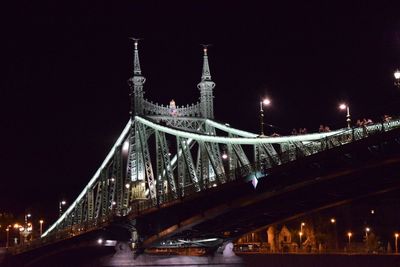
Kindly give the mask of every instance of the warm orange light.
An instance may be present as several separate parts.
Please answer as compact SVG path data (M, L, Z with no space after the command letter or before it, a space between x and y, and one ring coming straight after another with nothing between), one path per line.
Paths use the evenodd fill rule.
M331 220L330 220L333 225L336 221L335 218L331 218Z
M351 234L353 233L349 232L347 234L349 238L353 235Z

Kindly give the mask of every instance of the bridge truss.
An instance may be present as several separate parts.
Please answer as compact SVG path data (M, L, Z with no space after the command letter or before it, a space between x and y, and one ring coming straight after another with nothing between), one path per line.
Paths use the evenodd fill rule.
M160 207L164 204L245 177L254 172L267 172L270 168L338 146L364 138L376 133L393 129L400 126L400 121L398 120L352 129L342 129L330 132L291 136L277 136L273 137L263 136L234 128L214 120L212 91L215 86L211 79L208 62L207 48L204 49L202 78L198 86L200 93L200 102L178 108L173 100L166 107L143 99L145 78L141 74L137 45L135 41L134 60L134 76L130 79L132 104L131 117L120 136L99 168L89 182L75 200L64 213L41 237L44 242L49 239L65 238L84 233L108 224L117 218L138 214L149 209ZM257 178L252 178L253 185L257 187Z

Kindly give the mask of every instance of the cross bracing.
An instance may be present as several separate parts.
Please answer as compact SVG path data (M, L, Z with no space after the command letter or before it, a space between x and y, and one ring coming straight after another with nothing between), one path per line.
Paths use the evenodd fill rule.
M292 136L270 137L260 137L255 134L239 130L211 120L205 120L205 124L216 129L224 131L227 136L188 132L154 122L149 118L136 116L134 121L129 121L123 132L98 170L78 197L60 218L45 232L43 236L67 227L84 223L94 226L112 216L124 216L133 210L137 210L137 204L146 201L146 205L141 204L143 208L149 207L209 188L239 178L228 175L249 164L253 166L249 171L257 172L257 168L269 168L335 147L368 137L370 135L400 127L400 120L396 120L352 129L343 129L333 132ZM137 176L142 178L134 181L127 176L127 171L122 170L123 165L121 161L123 143L132 140L129 129L135 129L134 133L142 136L138 138L147 145L135 146L140 151L141 163L141 173ZM225 149L228 159L236 161L230 163L224 162L220 153L215 151L224 149L222 145L228 145L232 149ZM167 144L172 137L177 144L173 153ZM159 158L148 151L150 146L158 147ZM254 152L246 154L245 146L251 147ZM150 144L150 137L148 133L155 137L154 144ZM196 171L204 166L206 171ZM130 153L139 152L129 148ZM206 153L200 153L202 148ZM179 163L182 168L179 172ZM246 136L241 138L238 134ZM275 144L276 149L270 144Z

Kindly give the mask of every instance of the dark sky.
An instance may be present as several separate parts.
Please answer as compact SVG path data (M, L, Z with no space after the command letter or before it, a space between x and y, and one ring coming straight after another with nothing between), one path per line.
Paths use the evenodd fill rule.
M79 1L69 4L58 1L31 1L25 0L3 7L0 22L3 26L0 50L1 145L0 209L18 213L30 210L36 217L43 216L50 219L57 215L58 201L64 197L71 203L99 166L129 118L129 91L126 81L132 75L133 45L128 36L144 38L140 45L140 56L143 74L148 79L145 85L146 97L154 101L166 104L174 97L178 105L196 102L199 95L196 85L200 81L202 58L200 43L213 43L209 51L211 73L215 83L215 115L217 120L229 122L232 126L258 132L258 103L260 96L269 95L274 103L266 112L266 122L279 127L272 130L283 134L295 127L306 127L311 131L316 130L321 122L335 128L345 126L345 115L337 110L338 101L344 100L350 102L353 118L370 117L375 119L385 113L393 114L399 111L400 91L393 86L393 70L400 65L400 1L376 1L185 1L186 3L163 1Z

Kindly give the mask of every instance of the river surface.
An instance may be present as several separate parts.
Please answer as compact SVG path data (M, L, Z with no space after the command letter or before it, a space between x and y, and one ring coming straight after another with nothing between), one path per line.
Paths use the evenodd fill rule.
M10 259L4 261L4 249L0 249L0 267L68 267L128 267L141 266L145 267L156 266L178 266L183 267L202 266L219 267L228 266L237 267L241 266L284 267L378 267L400 267L400 255L390 254L383 255L335 254L246 254L225 256L221 254L217 254L210 256L185 256L167 255L163 256L143 254L136 257L132 254L127 253L121 254L106 255L95 251L91 252L87 251L84 253L76 252L72 254L59 255L55 257L38 262L32 262L28 265L20 260Z

